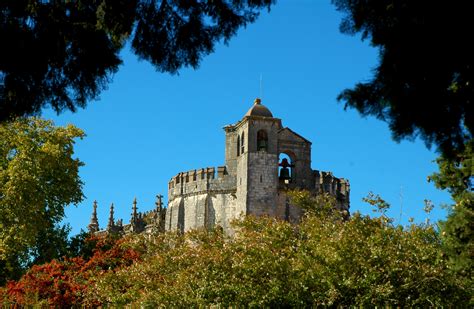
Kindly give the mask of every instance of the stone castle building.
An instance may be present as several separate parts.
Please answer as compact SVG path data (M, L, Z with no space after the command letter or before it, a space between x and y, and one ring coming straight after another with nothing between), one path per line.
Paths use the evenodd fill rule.
M349 211L349 180L333 176L331 172L323 172L311 169L311 142L283 125L281 119L275 118L268 108L261 104L260 99L256 99L253 105L239 122L225 126L225 161L224 166L203 168L180 173L172 177L168 185L168 208L162 208L160 196L156 209L146 214L137 213L135 200L130 224L125 226L119 221L115 224L112 208L108 226L109 231L139 232L158 226L158 230L185 231L197 228L205 228L210 229L219 225L229 232L231 221L245 215L261 216L266 215L294 222L298 221L302 214L300 209L290 204L287 194L288 189L305 189L316 195L325 192L335 196L338 209ZM89 227L93 232L98 230L97 217L93 214Z

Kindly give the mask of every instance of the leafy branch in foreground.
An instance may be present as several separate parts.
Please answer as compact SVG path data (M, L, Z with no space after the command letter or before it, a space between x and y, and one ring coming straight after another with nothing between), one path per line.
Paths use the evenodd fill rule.
M275 0L189 1L108 0L76 1L5 0L0 2L0 35L3 44L0 50L0 122L17 117L38 114L42 108L50 105L57 113L67 110L74 111L78 108L84 108L89 101L97 98L101 91L105 89L122 62L120 52L129 42L132 50L139 58L150 61L159 72L177 73L181 67L197 68L202 58L213 52L216 44L222 40L225 44L243 27L255 21L262 9L269 9Z
M472 36L474 29L468 3L460 1L445 3L429 3L406 0L332 0L338 10L344 14L340 27L342 32L351 35L359 33L363 40L368 40L372 46L379 50L379 63L374 69L373 77L367 81L357 83L353 88L344 90L338 97L348 107L355 108L362 116L373 116L388 123L390 129L395 140L421 138L427 146L434 145L439 152L450 158L463 151L466 143L474 137L474 79L474 48L465 38ZM451 35L439 35L447 32Z

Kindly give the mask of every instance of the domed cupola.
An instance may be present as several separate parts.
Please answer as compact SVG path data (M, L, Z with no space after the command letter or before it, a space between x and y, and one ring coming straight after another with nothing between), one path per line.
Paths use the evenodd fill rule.
M245 115L246 116L251 116L268 117L273 118L273 116L270 110L265 106L261 104L261 100L258 98L256 98L254 102L254 104L248 111Z

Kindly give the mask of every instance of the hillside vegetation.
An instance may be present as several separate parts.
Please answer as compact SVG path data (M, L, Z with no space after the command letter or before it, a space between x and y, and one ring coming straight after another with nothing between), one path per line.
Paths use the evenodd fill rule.
M356 213L348 220L322 203L303 192L295 193L294 200L307 209L307 214L298 226L274 219L249 217L234 223L236 234L226 237L219 228L212 231L192 231L184 234L170 233L151 235L134 235L123 238L111 237L100 239L90 236L78 257L64 259L33 267L19 281L10 281L0 292L0 303L5 305L98 306L116 306L173 307L218 305L223 306L288 306L339 305L448 306L468 306L471 294L466 283L452 274L442 253L440 237L435 226L430 223L396 227L385 214L387 204L377 196L371 195L366 199L381 212L381 216L374 218Z

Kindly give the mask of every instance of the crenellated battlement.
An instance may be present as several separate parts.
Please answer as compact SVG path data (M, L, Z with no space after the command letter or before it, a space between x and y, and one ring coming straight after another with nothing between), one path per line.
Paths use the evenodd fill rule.
M170 189L179 184L210 179L216 179L216 168L212 167L205 167L207 168L196 169L185 172L178 173L176 176L172 177L169 183L169 189ZM225 166L218 166L217 169L217 178L222 177L227 174Z
M168 192L170 201L179 196L189 195L203 193L213 191L222 191L235 190L235 176L229 175L225 166L220 166L216 168L210 167L202 168L179 173L176 176L172 177L168 184Z

